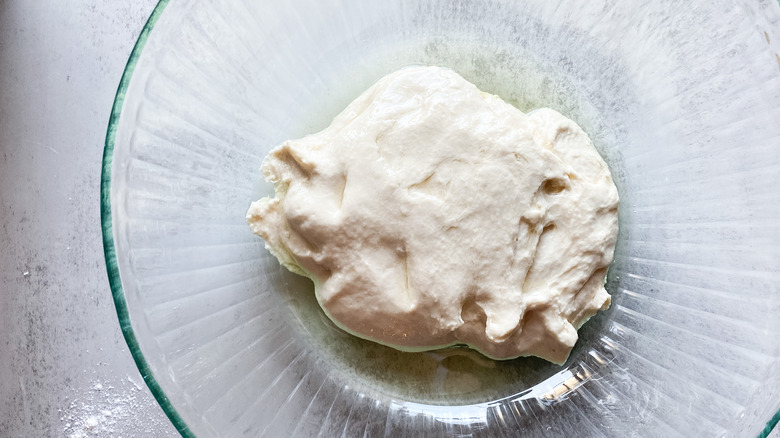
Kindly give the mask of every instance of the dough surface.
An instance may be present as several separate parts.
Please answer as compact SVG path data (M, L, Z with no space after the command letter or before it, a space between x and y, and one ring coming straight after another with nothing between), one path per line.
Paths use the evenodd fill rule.
M272 150L261 165L265 178L274 183L276 196L253 202L247 214L248 224L287 269L312 279L320 306L337 325L358 336L407 351L429 350L464 343L492 358L503 359L532 355L563 364L577 340L577 329L598 310L609 308L610 296L603 287L607 268L611 262L618 230L618 193L607 167L581 128L558 112L544 108L525 114L494 95L483 93L452 70L436 67L408 67L386 76L357 98L322 132L286 142Z

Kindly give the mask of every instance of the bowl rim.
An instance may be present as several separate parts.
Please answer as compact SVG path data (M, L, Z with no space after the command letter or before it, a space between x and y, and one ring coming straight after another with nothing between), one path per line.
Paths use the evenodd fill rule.
M116 143L116 133L127 91L135 68L152 30L170 0L158 0L135 42L123 71L114 99L108 123L102 160L100 202L101 223L105 263L110 287L121 330L136 365L144 381L159 405L181 435L186 438L196 437L174 407L155 378L150 367L141 350L132 326L119 271L116 255L116 247L113 232L111 194L111 186L113 155Z
M116 255L116 247L113 231L111 193L111 182L114 150L116 145L116 134L126 95L133 73L151 33L170 0L158 0L135 42L125 66L119 82L110 113L104 145L101 169L100 202L100 211L103 247L106 267L111 293L122 333L135 363L144 381L163 411L180 434L186 438L197 438L167 397L153 373L141 350L139 343L132 326L119 271ZM768 438L773 429L780 423L780 408L767 421L764 428L759 433L758 438Z

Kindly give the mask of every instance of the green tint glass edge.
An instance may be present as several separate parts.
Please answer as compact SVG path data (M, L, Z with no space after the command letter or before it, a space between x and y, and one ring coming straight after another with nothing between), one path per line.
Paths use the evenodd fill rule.
M109 282L122 333L138 368L146 384L165 413L180 434L185 438L196 437L172 405L154 377L148 364L144 357L132 328L118 268L111 215L111 178L116 132L127 90L135 67L151 31L170 0L159 0L145 24L132 50L124 70L114 99L107 130L102 165L100 197L101 201L101 218L104 253Z
M152 13L145 24L132 50L120 81L110 115L103 156L101 179L101 217L104 253L110 286L121 329L136 364L144 380L163 410L182 436L196 438L184 421L172 405L154 377L141 351L131 325L115 255L115 248L111 216L111 200L110 195L111 171L116 130L127 89L135 66L152 29L170 0L159 0ZM759 434L758 438L767 438L780 421L780 409L778 409Z
M780 409L774 415L767 423L763 430L761 432L758 438L768 438L770 434L780 421Z

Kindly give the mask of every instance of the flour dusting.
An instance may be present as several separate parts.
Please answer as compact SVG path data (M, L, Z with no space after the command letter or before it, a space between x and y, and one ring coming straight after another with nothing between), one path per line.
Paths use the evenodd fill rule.
M63 436L70 438L113 437L118 436L116 430L127 430L126 422L136 420L138 411L144 411L150 409L149 402L140 402L138 396L143 387L132 378L128 376L126 380L122 382L122 388L116 388L105 382L95 380L85 392L79 393L74 389L72 395L65 400L64 408L60 409L60 418L63 428ZM159 421L151 420L136 426L141 436L154 436L162 428ZM119 428L120 423L124 426Z

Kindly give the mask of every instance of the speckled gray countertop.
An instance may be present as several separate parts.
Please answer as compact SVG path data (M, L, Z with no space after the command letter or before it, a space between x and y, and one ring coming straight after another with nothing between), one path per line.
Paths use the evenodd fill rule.
M109 113L118 82L133 44L157 1L41 0L0 0L0 427L0 437L168 437L179 436L143 382L122 337L110 293L104 262L100 227L99 190L103 144ZM778 427L770 437L780 438Z
M99 188L104 136L116 88L133 44L157 1L47 0L0 0L0 437L168 437L179 436L141 379L121 334L104 267L99 208Z

